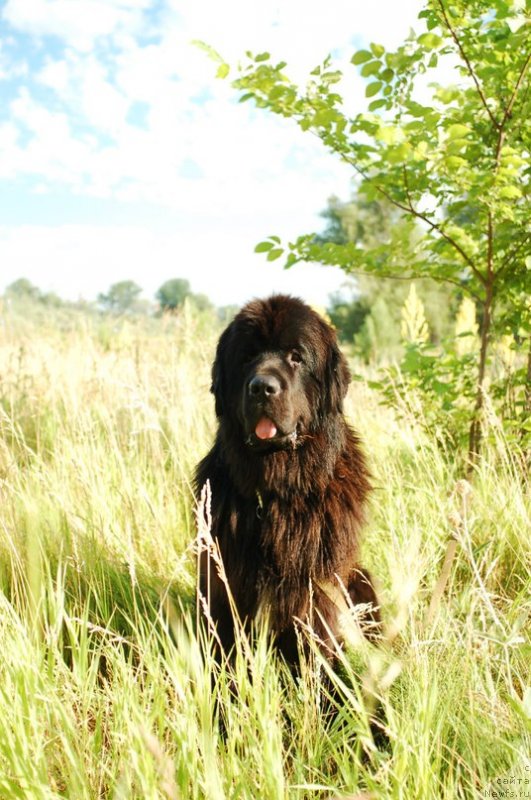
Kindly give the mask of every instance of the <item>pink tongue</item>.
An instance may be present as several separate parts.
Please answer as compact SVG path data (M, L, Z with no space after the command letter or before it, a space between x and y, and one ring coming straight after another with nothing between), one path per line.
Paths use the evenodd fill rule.
M277 433L277 429L273 422L266 417L262 417L257 424L255 429L255 433L258 438L263 440L268 439L275 437Z

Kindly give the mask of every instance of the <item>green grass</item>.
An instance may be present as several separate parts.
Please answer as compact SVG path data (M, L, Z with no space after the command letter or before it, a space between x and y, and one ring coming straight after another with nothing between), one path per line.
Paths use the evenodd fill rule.
M458 461L440 451L411 420L398 422L363 383L352 385L347 411L366 443L376 484L362 558L379 579L388 632L386 645L349 654L335 683L344 700L333 723L323 715L317 690L318 670L310 665L299 682L292 681L260 635L251 648L242 636L236 662L237 700L232 695L233 677L216 671L210 658L202 656L195 629L195 522L189 482L193 466L209 447L215 426L208 386L216 332L206 319L189 314L179 319L115 322L71 313L36 323L12 309L0 318L0 798L250 798L333 798L361 793L374 798L472 798L510 787L496 780L531 778L529 638L531 524L529 482L495 425L471 488L462 483ZM381 753L372 744L368 716L374 694L385 707L390 747ZM457 537L456 554L445 591L428 620L428 610L451 537Z

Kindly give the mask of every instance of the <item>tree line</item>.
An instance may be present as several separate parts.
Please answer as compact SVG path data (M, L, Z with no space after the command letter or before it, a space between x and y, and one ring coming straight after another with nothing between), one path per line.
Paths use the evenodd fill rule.
M146 313L153 310L153 305L147 300L141 299L142 289L134 280L124 280L112 284L106 292L98 294L95 306L102 311L115 314ZM164 282L155 293L154 298L157 304L155 310L162 313L175 312L187 301L200 311L214 310L214 306L206 294L194 293L188 280L181 278L173 278ZM8 285L4 293L7 298L18 298L32 300L54 308L67 304L58 295L52 292L43 292L29 280L25 278L21 278Z

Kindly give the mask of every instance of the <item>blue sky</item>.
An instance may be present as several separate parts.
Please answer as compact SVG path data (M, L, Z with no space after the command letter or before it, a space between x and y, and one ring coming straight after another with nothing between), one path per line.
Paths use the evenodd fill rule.
M217 304L236 303L273 291L292 291L319 305L345 281L340 271L302 264L287 272L252 252L256 243L270 234L290 237L322 227L318 214L331 194L348 197L351 174L311 136L302 134L291 122L239 103L229 81L215 80L215 66L191 41L198 39L209 43L234 65L247 50L266 51L288 62L288 74L303 83L310 70L330 52L346 74L341 90L354 111L365 107L364 85L349 61L353 51L374 40L391 48L403 40L422 6L417 0L330 0L325 4L307 0L225 0L41 0L7 0L0 5L0 289L23 275L42 288L69 297L91 299L115 281L132 278L149 298L168 277L188 277L195 291L207 293Z

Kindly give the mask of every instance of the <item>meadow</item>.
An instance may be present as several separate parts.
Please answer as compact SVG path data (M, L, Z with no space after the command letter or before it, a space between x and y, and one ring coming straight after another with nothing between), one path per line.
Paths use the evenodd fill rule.
M232 675L217 670L198 640L195 618L196 522L190 482L194 465L208 448L216 428L208 376L219 327L188 307L181 315L160 319L121 319L3 305L0 322L0 799L92 798L193 800L369 797L411 800L531 795L531 693L529 636L531 525L530 482L519 453L508 447L494 414L488 421L488 443L469 483L457 453L446 452L409 417L397 419L363 380L351 384L346 414L363 437L375 483L362 560L378 578L388 634L383 645L348 653L334 682L341 699L334 719L325 713L320 699L318 655L297 681L289 677L261 633L253 643L240 636L235 666L238 698L231 698ZM385 710L389 746L378 750L371 737L369 715L375 697ZM456 552L446 577L445 554Z

